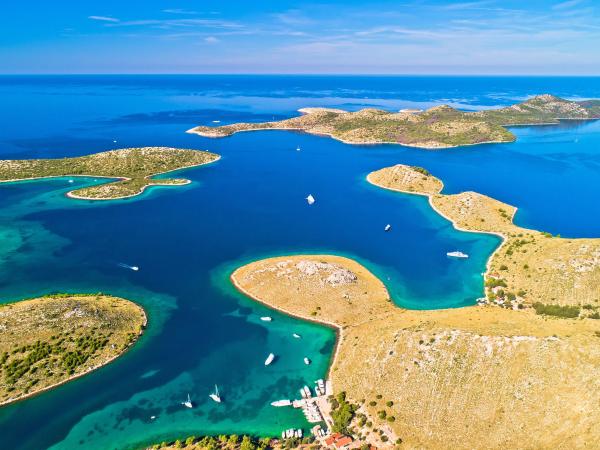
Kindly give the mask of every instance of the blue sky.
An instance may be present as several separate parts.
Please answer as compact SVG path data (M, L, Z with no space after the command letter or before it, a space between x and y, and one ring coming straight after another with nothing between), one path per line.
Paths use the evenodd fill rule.
M10 0L0 5L0 73L324 73L439 74L600 74L600 0L523 0L439 1L434 0L380 1L331 0L322 2L277 0L219 1L191 0L166 1L154 0Z

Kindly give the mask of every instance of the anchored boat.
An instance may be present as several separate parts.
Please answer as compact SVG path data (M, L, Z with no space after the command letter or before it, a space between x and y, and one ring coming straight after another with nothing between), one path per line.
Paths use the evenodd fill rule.
M266 366L270 365L273 361L275 357L276 356L272 353L270 353L264 363L265 367Z
M451 252L447 252L447 256L449 257L460 258L467 258L470 256L460 251L453 251Z
M215 383L215 392L208 395L214 401L218 403L221 403L221 398L218 389L217 385Z
M190 398L190 396L188 392L187 400L181 403L184 406L188 408L193 408L193 404Z

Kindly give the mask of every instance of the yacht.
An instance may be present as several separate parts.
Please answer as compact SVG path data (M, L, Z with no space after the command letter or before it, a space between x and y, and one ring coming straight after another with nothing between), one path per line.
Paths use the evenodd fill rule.
M268 316L264 316L260 318L261 321L270 322L272 321L272 318Z
M297 339L300 339L301 337L302 336L296 333L293 333L292 336Z
M310 365L311 364L311 360L307 357L304 357L304 362L306 365Z
M451 251L453 252L448 252L446 253L448 257L461 258L467 258L470 256L460 251Z
M292 402L288 399L283 399L277 401L271 402L271 405L275 407L279 407L288 406L292 405Z
M184 406L188 408L193 408L193 404L190 398L190 396L188 392L187 400L181 403Z
M219 123L222 121L218 120L213 120L212 123Z
M135 271L139 271L139 267L137 266L131 266L131 270Z
M221 397L220 397L217 385L215 383L215 392L208 395L214 401L218 403L221 403Z
M264 363L265 366L267 366L271 364L275 358L275 355L272 353L270 353Z
M315 199L312 195L313 194L309 194L306 198L307 201L309 205L310 205L314 204L316 200Z
M391 230L391 225L389 224L387 224L384 229L384 231L386 231L387 232Z

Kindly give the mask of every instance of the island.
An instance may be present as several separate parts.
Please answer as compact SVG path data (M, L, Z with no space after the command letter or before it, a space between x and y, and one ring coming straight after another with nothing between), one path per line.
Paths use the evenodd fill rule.
M47 296L0 305L0 405L4 405L36 394L88 373L108 363L124 353L141 335L147 323L146 314L140 306L128 300L103 294L55 294Z
M326 135L343 142L351 144L396 144L427 149L437 149L486 143L512 142L516 137L505 126L524 125L555 124L562 120L587 120L600 118L600 100L590 100L578 102L566 100L545 93L523 102L506 108L473 112L463 112L446 105L437 106L424 111L408 110L393 112L370 108L363 109L353 112L328 108L304 108L299 110L301 116L279 121L259 123L239 123L213 127L199 126L187 131L191 133L213 138L229 136L238 132L258 130L295 130L317 135Z
M290 315L334 327L338 332L337 345L328 376L333 388L331 420L335 429L352 435L356 442L375 444L379 448L391 448L402 441L402 448L479 448L484 441L487 448L575 448L600 446L600 436L595 429L600 418L598 381L600 377L600 319L557 317L539 313L531 308L515 309L480 306L441 310L405 310L395 305L383 283L356 261L333 255L295 255L264 259L238 268L231 276L233 284L247 296ZM343 407L344 413L336 414Z
M163 147L146 147L114 150L79 157L47 159L11 160L0 160L0 182L10 182L53 177L73 177L77 176L113 179L101 184L85 187L68 192L67 195L72 198L94 200L111 200L131 197L141 194L148 186L171 186L189 184L190 180L179 178L151 178L156 175L211 163L219 159L219 155L204 151Z

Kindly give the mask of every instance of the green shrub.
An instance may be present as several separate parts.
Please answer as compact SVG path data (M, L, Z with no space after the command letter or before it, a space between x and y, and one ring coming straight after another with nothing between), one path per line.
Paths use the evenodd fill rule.
M545 304L537 302L532 305L538 315L546 315L565 318L574 318L578 317L580 312L580 308L576 306L566 306Z

